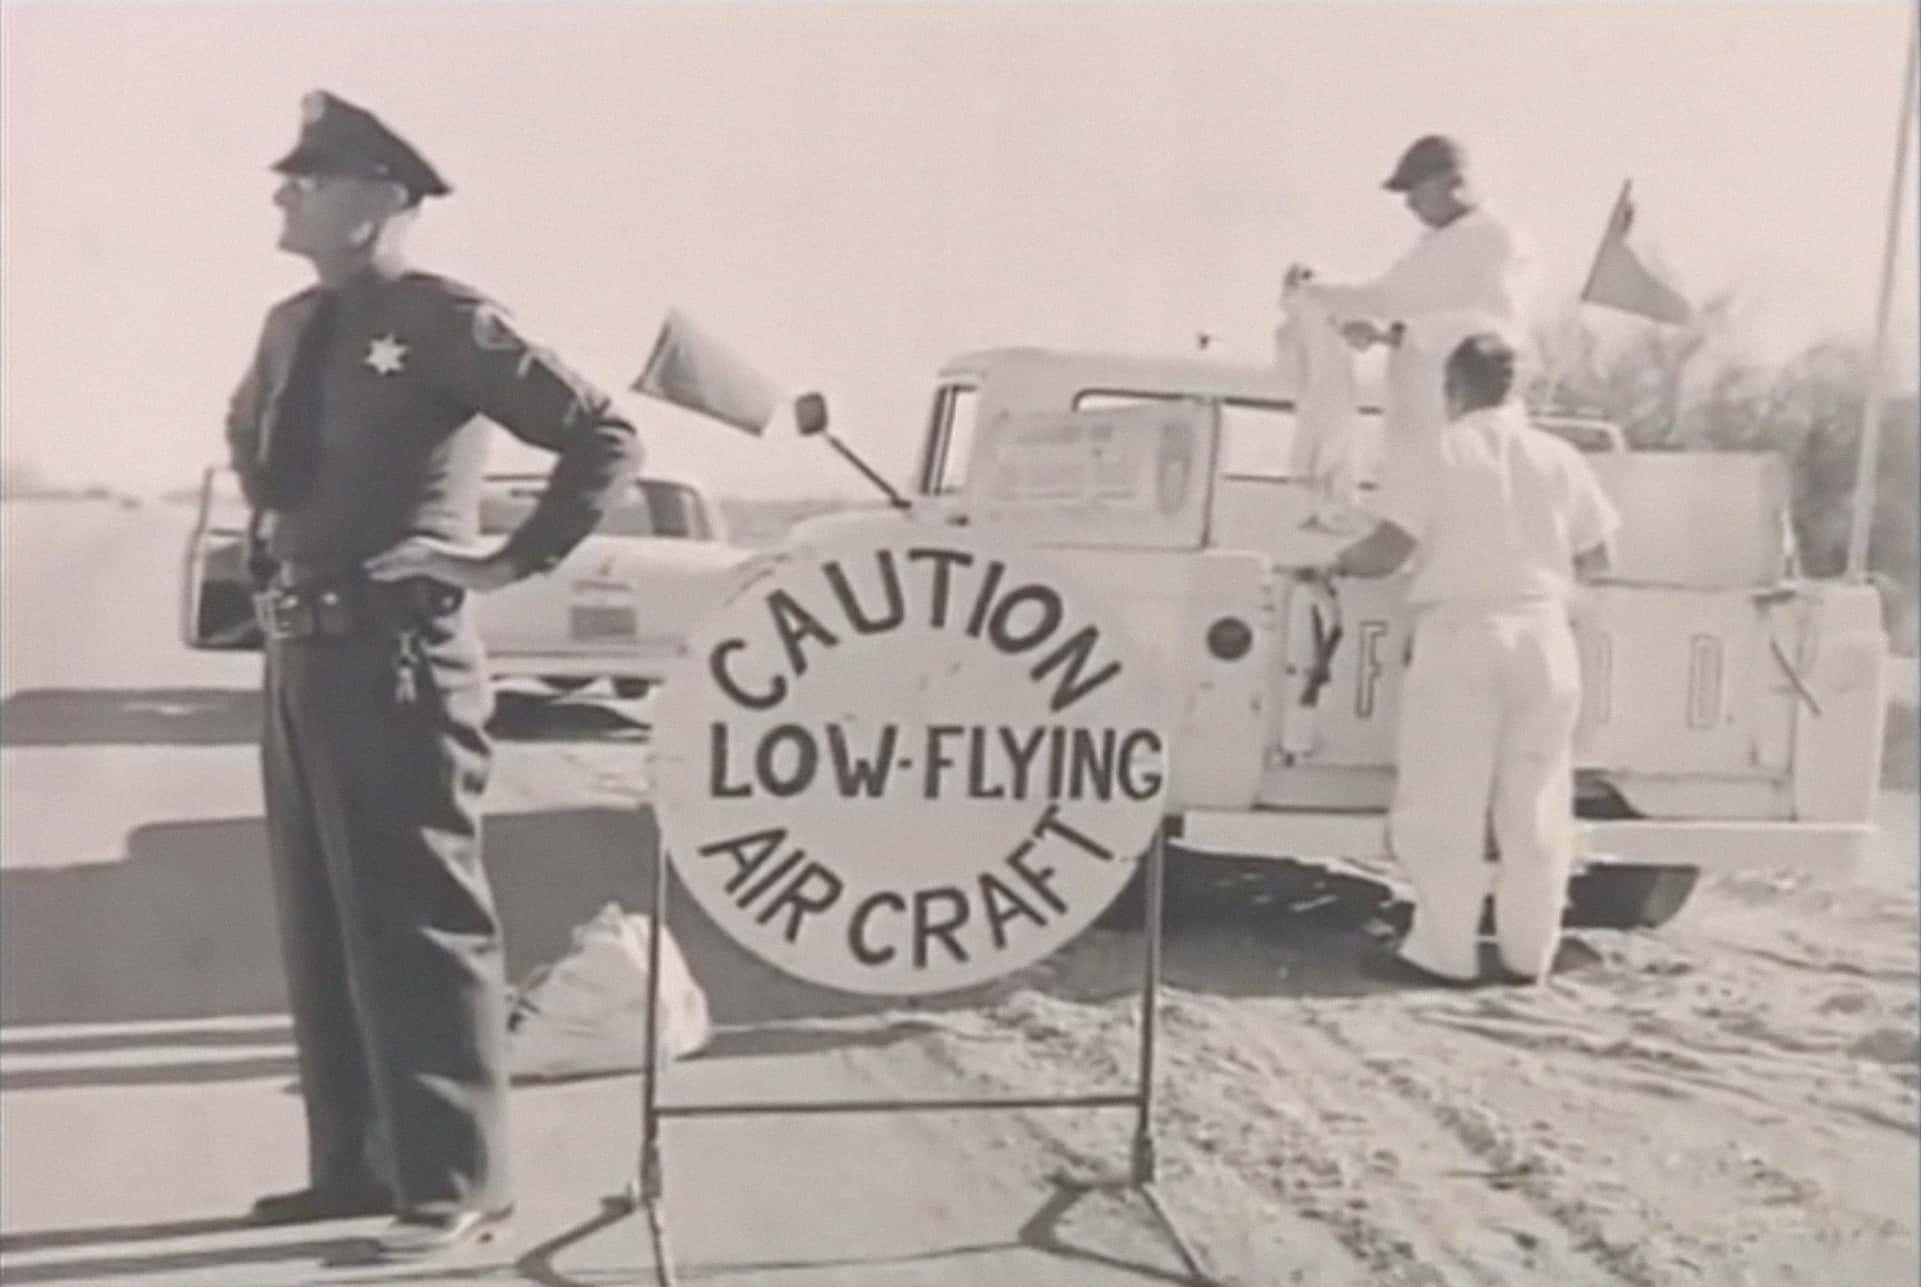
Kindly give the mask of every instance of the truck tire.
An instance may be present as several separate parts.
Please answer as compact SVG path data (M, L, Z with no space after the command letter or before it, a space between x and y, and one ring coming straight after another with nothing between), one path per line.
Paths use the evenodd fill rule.
M652 687L652 682L646 679L630 678L615 678L612 682L616 697L623 700L638 700L647 696Z
M541 676L541 683L557 695L564 695L577 692L587 687L594 681L591 677L577 676Z
M1579 875L1570 882L1569 903L1563 923L1572 928L1630 929L1659 927L1671 921L1682 909L1698 882L1700 869L1686 866L1603 866Z

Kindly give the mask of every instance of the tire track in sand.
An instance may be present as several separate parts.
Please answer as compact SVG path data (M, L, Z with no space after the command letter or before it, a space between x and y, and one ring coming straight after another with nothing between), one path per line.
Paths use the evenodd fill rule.
M1605 1212L1569 1189L1565 1165L1499 1116L1483 1095L1463 1095L1440 1078L1415 1075L1413 1061L1373 1054L1352 1038L1336 1018L1308 1007L1303 1017L1311 1030L1366 1068L1399 1100L1417 1109L1487 1168L1489 1179L1526 1201L1531 1209L1571 1240L1572 1251L1606 1274L1608 1280L1640 1287L1663 1287L1699 1263L1655 1233L1661 1224L1641 1212L1631 1236L1618 1233ZM1571 1281L1546 1277L1542 1281Z
M1311 1004L1291 1001L1261 1003L1176 994L1163 1011L1168 1037L1158 1088L1157 1130L1168 1141L1167 1168L1178 1201L1187 1192L1217 1192L1230 1175L1257 1202L1279 1199L1294 1216L1329 1233L1372 1287L1502 1287L1547 1281L1572 1287L1646 1287L1656 1280L1596 1249L1587 1229L1571 1227L1519 1185L1502 1165L1397 1085L1396 1079L1313 1015ZM1132 1073L1136 1036L1131 1014L1110 1005L1095 1007L1023 991L1000 1002L983 1017L1009 1041L947 1045L938 1056L962 1073L999 1085L1085 1085L1088 1079L1124 1079ZM1073 1154L1076 1141L1052 1121L1030 1124Z
M1370 1204L1381 1224L1426 1238L1428 1259L1445 1263L1452 1270L1440 1281L1503 1284L1534 1283L1652 1286L1656 1279L1608 1254L1589 1229L1568 1221L1554 1205L1541 1203L1531 1189L1529 1159L1488 1151L1479 1133L1462 1129L1457 1115L1436 1111L1432 1098L1408 1092L1421 1084L1406 1071L1413 1061L1372 1055L1350 1040L1318 1001L1295 1002L1284 1041L1277 1025L1264 1025L1257 1031L1264 1054L1293 1073L1310 1067L1311 1076L1288 1081L1324 1122L1349 1125L1335 1142L1365 1147Z

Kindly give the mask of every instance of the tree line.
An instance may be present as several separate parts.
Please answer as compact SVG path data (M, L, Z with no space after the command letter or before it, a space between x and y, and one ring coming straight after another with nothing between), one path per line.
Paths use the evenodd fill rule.
M1803 572L1810 577L1834 576L1844 571L1853 511L1856 462L1864 426L1870 355L1859 345L1833 339L1810 345L1785 361L1762 362L1742 356L1734 345L1737 311L1733 294L1705 300L1687 327L1641 326L1622 342L1611 343L1588 321L1564 318L1537 331L1537 400L1553 379L1555 409L1600 415L1620 427L1631 446L1639 450L1772 451L1786 459L1792 481L1792 521ZM1921 572L1921 400L1911 391L1885 404L1876 471L1876 499L1867 559L1886 600L1889 627L1899 652L1915 651Z

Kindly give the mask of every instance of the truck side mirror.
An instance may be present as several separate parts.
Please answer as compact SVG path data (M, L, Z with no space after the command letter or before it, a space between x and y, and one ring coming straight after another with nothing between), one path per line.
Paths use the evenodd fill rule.
M799 396L794 402L794 416L798 434L803 437L816 436L826 431L829 421L827 405L824 396L817 392L809 392Z
M828 430L828 411L824 396L817 392L810 392L797 397L793 406L797 433L803 437L824 436L831 447L846 460L885 496L893 508L903 511L910 509L909 503L895 488Z

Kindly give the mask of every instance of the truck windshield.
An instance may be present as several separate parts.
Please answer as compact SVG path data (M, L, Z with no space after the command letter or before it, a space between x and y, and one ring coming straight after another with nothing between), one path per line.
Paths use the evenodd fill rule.
M210 530L239 532L246 528L249 509L237 475L225 468L212 468L207 471L203 480L201 504L203 522Z
M1216 400L1221 409L1220 474L1227 476L1282 479L1291 478L1290 457L1296 431L1296 416L1292 404L1227 398ZM1074 403L1075 410L1097 410L1171 400L1194 395L1158 391L1086 390L1076 396ZM1372 479L1380 440L1380 415L1375 411L1360 412L1361 453L1360 475Z
M595 531L599 535L703 540L712 539L712 528L698 494L686 486L651 479L639 481L627 500L612 507ZM544 488L544 479L491 480L480 504L480 525L483 536L505 536L517 528L530 515Z

